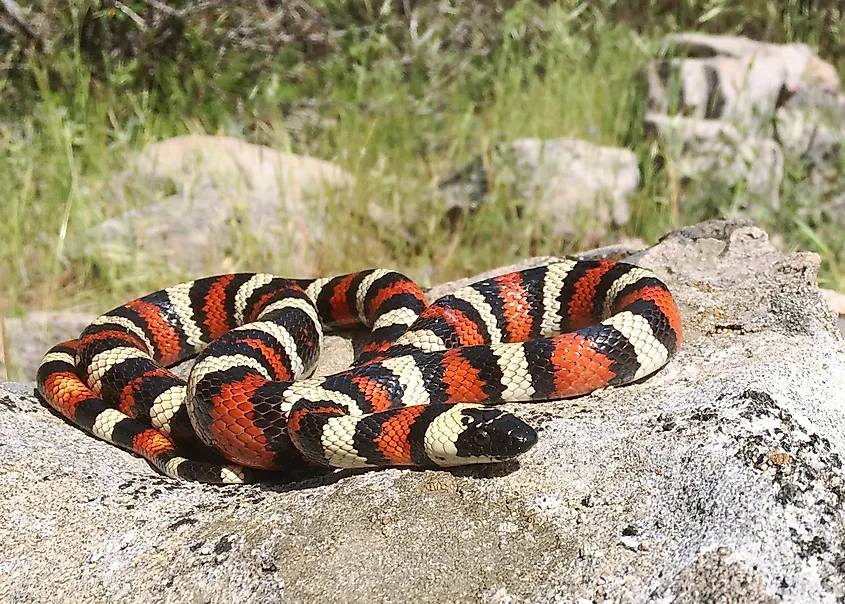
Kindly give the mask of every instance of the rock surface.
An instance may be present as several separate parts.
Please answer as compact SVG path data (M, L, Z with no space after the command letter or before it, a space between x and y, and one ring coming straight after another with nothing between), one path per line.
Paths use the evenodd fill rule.
M628 202L641 184L637 156L628 149L598 146L582 140L569 138L547 139L525 138L498 145L494 150L488 163L479 157L449 177L441 184L448 206L473 209L485 202L492 187L506 187L527 209L548 220L553 235L566 237L586 232L597 237L609 226L626 224L629 218Z
M839 327L840 331L845 335L845 294L831 290L823 289L821 291L824 298L833 312L837 314Z
M756 128L759 120L766 119L791 96L800 90L819 89L834 95L839 92L840 81L835 67L819 58L811 48L804 44L775 44L759 42L745 37L710 35L688 32L668 35L664 38L660 54L664 56L647 67L649 111L668 114L674 108L678 113L692 117L724 120Z
M208 186L242 188L299 198L319 192L326 186L348 186L354 183L354 178L333 164L315 158L278 151L271 148L253 144L231 137L204 135L185 135L171 138L147 146L136 159L129 172L133 178L141 178L150 182L162 184L170 180L180 189Z
M296 484L222 488L173 482L156 475L146 464L67 425L30 397L31 384L0 384L0 601L181 602L486 602L836 602L844 598L845 520L843 516L845 435L845 344L816 285L816 254L779 255L759 229L738 223L713 222L678 230L653 248L633 254L632 259L657 271L674 292L684 315L685 342L676 358L662 371L644 382L568 401L509 406L541 431L538 446L510 466L444 471L391 470L343 474Z
M78 336L81 332L97 315L94 313L78 311L34 311L20 317L3 318L0 322L0 339L4 353L0 358L0 379L17 380L29 380L33 379L41 358L46 350L58 342Z
M776 209L779 205L779 192L784 172L784 155L778 143L772 139L747 136L730 123L718 120L700 120L677 116L668 116L651 113L645 116L646 127L660 142L665 156L671 159L674 171L681 179L695 179L707 175L717 175L718 179L731 186L743 183L752 194L767 201L770 206Z
M647 89L646 127L661 144L661 151L678 178L691 181L722 182L733 188L742 183L745 209L760 200L777 211L785 158L798 160L807 167L813 190L822 198L841 191L837 181L845 132L841 125L845 112L845 99L835 67L817 56L814 50L803 44L768 44L741 37L684 33L666 36L659 58L647 65L642 75ZM829 214L838 214L831 203L822 208ZM814 196L808 196L808 205L815 202Z
M845 211L833 202L824 203L832 196L845 194L845 188L840 177L843 158L842 150L845 140L845 94L836 98L811 90L805 90L795 95L777 111L775 125L778 140L788 156L800 158L808 170L808 181L813 191L818 193L825 213L832 219L839 221L845 220Z
M164 266L173 273L193 277L197 274L229 271L232 258L247 254L259 260L268 254L282 255L305 276L314 270L314 249L321 236L321 197L330 190L353 185L354 178L333 164L310 157L296 155L222 136L188 135L173 138L148 146L127 170L112 182L118 198L132 196L153 200L157 190L171 186L177 193L124 212L92 229L86 241L77 243L73 253L108 260L112 265L127 263Z

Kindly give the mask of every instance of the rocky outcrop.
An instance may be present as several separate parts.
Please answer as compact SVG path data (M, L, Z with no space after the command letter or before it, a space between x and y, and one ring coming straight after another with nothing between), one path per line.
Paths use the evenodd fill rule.
M25 381L33 379L41 358L46 350L58 342L77 337L85 327L98 315L94 313L78 311L34 311L19 317L0 318L0 347L4 352L0 357L0 382L4 379Z
M822 294L828 305L837 316L840 331L845 335L845 294L840 293L829 289L822 289Z
M72 253L117 265L160 266L171 273L182 276L230 271L234 258L247 255L257 261L269 256L288 258L289 265L305 276L314 270L314 248L323 235L321 213L328 191L354 184L353 177L331 163L309 157L296 155L222 136L188 135L167 140L148 146L112 184L116 198L127 206L127 210L92 229L84 242L76 242ZM169 189L176 192L156 201L157 192ZM146 200L139 207L132 199Z
M552 236L568 237L586 233L594 238L603 234L609 226L626 224L629 218L629 201L641 183L637 155L626 149L598 146L579 139L564 138L543 140L529 137L497 145L488 158L477 158L450 176L441 183L448 207L473 210L486 201L493 189L501 189L527 212L537 216L538 223L548 224Z
M687 32L664 37L660 54L664 56L647 67L649 111L661 114L676 113L690 117L724 120L747 127L758 127L760 120L769 120L776 109L799 90L820 89L832 95L838 94L840 83L835 67L819 58L811 48L804 44L775 44L759 42L745 37L709 35Z
M732 187L742 186L749 202L763 201L764 208L777 209L785 157L799 160L806 165L814 191L821 196L834 190L844 131L840 125L845 114L845 101L836 69L804 44L768 44L741 37L683 33L666 36L658 59L648 64L643 75L647 89L646 129L659 141L674 178L684 181L720 181Z
M713 222L683 229L630 258L655 270L672 287L683 313L686 342L668 367L643 382L568 401L509 406L540 430L539 444L515 464L449 471L392 470L342 474L291 484L222 488L173 482L157 475L145 463L88 436L52 415L30 395L32 384L0 384L0 570L0 601L244 602L511 602L835 602L845 597L842 566L845 555L844 485L845 425L845 345L815 283L819 259L815 254L779 255L759 229L738 223ZM332 348L326 360L339 366L344 360ZM456 285L437 287L436 296Z
M719 179L732 187L739 185L744 187L757 198L766 200L771 208L779 208L779 193L784 171L784 155L778 143L772 139L748 137L742 134L738 128L730 123L719 120L700 120L675 116L648 114L645 119L647 131L661 142L663 153L672 160L672 172L682 179L715 175Z

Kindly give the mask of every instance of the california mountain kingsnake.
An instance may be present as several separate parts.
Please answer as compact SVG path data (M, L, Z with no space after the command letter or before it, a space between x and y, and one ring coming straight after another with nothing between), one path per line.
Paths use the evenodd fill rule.
M77 339L57 344L46 353L37 372L37 390L56 411L93 435L138 454L169 476L206 482L237 483L250 479L249 467L278 471L298 467L450 466L501 461L525 452L536 443L536 431L516 417L488 405L496 403L561 399L641 379L665 365L681 344L681 316L667 287L648 270L620 262L572 260L502 275L469 285L428 305L419 286L399 273L379 269L362 271L329 279L299 280L252 273L228 274L180 284L121 305L92 322ZM326 377L308 378L317 362L324 329L370 326L372 338L349 370ZM196 355L187 383L166 369Z

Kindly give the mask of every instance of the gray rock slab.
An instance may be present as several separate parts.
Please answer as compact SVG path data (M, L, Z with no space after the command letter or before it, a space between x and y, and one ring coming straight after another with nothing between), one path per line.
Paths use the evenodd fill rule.
M674 101L680 101L682 112L693 112L698 118L709 117L745 121L764 118L783 100L796 92L816 89L832 95L839 92L840 80L835 66L817 56L816 51L805 44L776 44L761 42L740 36L711 35L691 32L666 35L658 54L664 57L681 57L650 64L647 70L649 82L649 100L666 112Z
M489 163L478 157L443 181L442 186L448 207L473 209L486 201L489 191L496 187L507 187L527 210L545 218L556 237L587 233L596 238L611 225L624 225L629 219L629 201L639 187L641 181L637 157L630 149L601 146L579 139L567 138L548 139L524 138L501 143L492 151Z
M784 171L784 155L778 143L772 139L749 136L727 121L699 119L653 113L647 113L644 119L646 130L660 142L665 155L671 162L672 168L682 180L717 180L733 186L743 182L749 193L766 202L773 208L779 208L779 193Z
M29 395L31 384L0 384L0 602L486 602L837 602L844 597L845 528L842 456L845 452L845 343L815 283L819 256L801 253L784 257L770 245L764 232L746 224L713 222L675 231L655 247L635 254L638 263L652 268L672 287L684 315L685 343L667 368L643 382L566 401L508 406L539 429L539 444L518 461L504 466L445 471L391 470L340 474L288 485L264 484L224 488L175 482L158 475L144 462L86 435L53 415Z
M666 35L657 59L648 64L640 75L640 84L647 89L646 129L657 136L670 167L680 178L706 181L717 180L732 186L744 182L749 192L777 209L785 160L799 161L809 169L808 182L815 195L808 195L806 204L809 209L817 196L823 200L841 192L838 179L843 133L841 125L845 102L836 68L816 55L815 51L805 44L771 44L734 36L714 36L690 32ZM822 209L833 221L842 218L833 204L822 201ZM760 216L761 212L745 211L750 217ZM756 206L754 198L741 205Z
M315 251L324 232L322 227L327 197L355 184L355 177L330 162L285 152L226 136L186 135L160 141L144 148L110 183L115 205L125 210L91 229L84 240L73 241L70 250L71 256L87 258L114 266L157 266L190 279L197 274L231 271L234 259L244 255L271 260L285 259L304 276L315 270Z
M331 163L317 158L280 151L270 147L248 143L235 137L194 134L173 137L146 146L131 163L127 173L117 178L143 179L152 185L172 180L180 190L206 186L264 191L276 195L296 198L321 193L327 187L350 187L355 181L353 176Z
M0 359L0 379L29 380L33 379L41 358L50 347L61 341L77 337L85 327L98 315L94 313L81 311L34 311L20 317L10 317L0 320L0 338L4 352Z

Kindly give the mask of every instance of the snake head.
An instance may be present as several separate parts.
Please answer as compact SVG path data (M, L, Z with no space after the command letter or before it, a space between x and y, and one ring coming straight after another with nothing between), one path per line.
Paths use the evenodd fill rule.
M426 434L426 454L436 464L441 467L500 462L516 457L527 451L536 444L537 434L533 428L512 414L497 409L465 404L449 405L444 412L435 419L429 427Z

